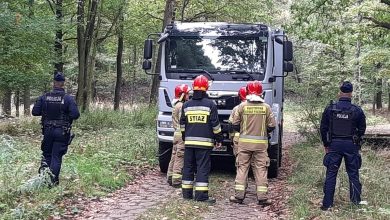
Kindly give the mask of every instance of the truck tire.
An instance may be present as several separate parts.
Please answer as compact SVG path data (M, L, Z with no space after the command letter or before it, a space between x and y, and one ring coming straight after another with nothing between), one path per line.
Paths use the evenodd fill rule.
M280 163L279 159L279 155L280 149L279 145L271 145L268 150L268 152L270 159L270 165L268 168L268 178L276 178L278 175L279 163Z
M279 128L279 167L281 167L282 163L282 155L283 141L282 143L283 139L283 126L282 124Z
M164 142L159 142L159 148L158 152L160 171L163 173L167 173L168 168L171 157L172 151L172 143Z

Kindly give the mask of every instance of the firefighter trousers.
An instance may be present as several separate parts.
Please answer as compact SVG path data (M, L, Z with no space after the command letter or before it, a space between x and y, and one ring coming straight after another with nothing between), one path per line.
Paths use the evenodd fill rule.
M184 163L182 183L182 188L183 198L188 199L193 199L193 191L195 186L195 201L204 201L209 199L208 192L208 184L209 176L211 165L211 159L210 157L211 149L194 148L185 146ZM196 173L196 180L194 180L195 171Z
M168 178L172 176L172 185L176 185L176 186L181 184L182 176L182 172L184 160L184 143L181 136L175 134L173 142L173 146L171 158L168 169Z
M270 162L267 151L267 146L264 144L259 144L258 147L252 147L248 148L244 146L240 143L237 154L236 161L237 173L235 181L235 197L238 199L244 199L246 191L248 176L249 169L251 165L254 175L256 184L257 200L263 200L267 199L268 183L267 177L268 169Z

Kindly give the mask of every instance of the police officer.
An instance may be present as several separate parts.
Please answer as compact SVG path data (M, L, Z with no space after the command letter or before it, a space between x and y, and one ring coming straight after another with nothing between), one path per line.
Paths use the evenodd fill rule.
M190 90L188 85L182 84L175 87L175 91L174 108L172 113L172 117L173 127L175 130L173 140L173 146L171 158L168 169L168 183L174 187L177 188L181 186L182 172L184 160L184 143L182 139L182 135L180 129L180 121L181 111L183 104L189 97L189 92Z
M237 151L239 135L239 132L231 132L230 134L230 138L232 141L233 148L233 152L234 156L237 156ZM242 102L246 101L246 87L244 86L239 89L238 94L241 101ZM239 105L238 105L233 108L230 116L228 120L230 124L231 123L233 122L233 118L237 110Z
M215 203L215 199L209 197L208 192L209 175L211 164L210 154L216 140L217 144L216 148L220 148L223 137L221 131L221 127L218 118L217 108L214 102L208 99L206 92L209 86L208 80L205 76L201 75L196 77L193 83L193 89L194 91L192 99L184 103L182 110L180 124L182 135L185 145L184 164L182 182L182 191L184 199L193 199L193 188L195 185L195 200L204 202ZM196 179L194 184L194 175L196 169Z
M233 119L232 123L235 130L240 132L238 143L236 162L237 169L237 173L235 181L235 195L230 197L230 201L236 203L242 203L245 197L249 168L251 164L254 174L256 185L258 204L263 206L271 204L270 203L267 198L268 185L267 178L268 167L270 162L267 151L268 147L268 134L274 130L276 125L273 113L270 106L261 98L262 90L261 82L253 81L248 83L246 88L247 92L246 102L242 102L238 107Z
M333 200L335 189L337 174L343 158L344 158L347 173L349 178L350 188L350 200L355 204L359 204L361 200L361 184L359 180L359 170L361 166L361 157L359 152L360 148L360 141L365 132L366 126L365 116L363 110L358 106L351 103L351 101L353 86L349 81L344 81L340 87L339 98L338 102L332 103L328 106L326 108L322 116L320 129L323 143L325 148L326 155L324 157L323 164L327 169L326 174L326 178L324 186L324 197L321 209L325 211L333 206Z
M71 127L72 121L79 118L80 114L76 104L73 98L65 93L64 87L65 79L61 72L55 72L54 79L54 86L53 91L45 94L39 97L32 110L32 116L42 116L41 121L42 124L43 140L41 145L42 155L41 165L39 171L40 173L48 167L52 175L51 179L53 185L59 185L59 176L62 162L62 158L66 153L71 140Z

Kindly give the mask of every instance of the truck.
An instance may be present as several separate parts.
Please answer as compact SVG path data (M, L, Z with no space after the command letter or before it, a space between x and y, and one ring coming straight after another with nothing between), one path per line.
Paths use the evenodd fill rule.
M191 23L173 22L165 27L163 33L153 33L149 35L144 44L144 60L142 66L146 73L152 75L157 74L159 78L158 99L158 112L156 126L158 142L158 149L159 165L162 172L166 172L170 161L174 129L172 125L172 112L175 86L179 84L188 84L191 88L193 79L197 76L202 74L209 78L211 86L207 92L209 98L213 100L216 104L224 138L223 147L212 151L212 157L234 157L232 149L232 142L229 137L227 120L233 108L240 103L238 92L239 88L246 85L248 81L258 80L262 82L263 88L263 98L271 107L277 122L277 128L270 134L268 151L270 159L268 178L274 178L278 176L278 170L281 165L282 151L283 117L284 89L284 80L288 73L293 71L293 46L283 30L270 27L260 23L246 24L237 24L221 22L195 22ZM151 73L153 60L157 60L160 67L157 73ZM157 54L153 48L159 44L158 57L153 59L153 55Z

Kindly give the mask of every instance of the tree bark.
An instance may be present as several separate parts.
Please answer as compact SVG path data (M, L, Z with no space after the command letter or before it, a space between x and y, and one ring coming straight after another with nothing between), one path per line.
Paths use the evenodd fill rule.
M20 91L19 89L15 92L14 101L15 106L16 114L15 112L17 118L18 117L20 116L20 110L19 112L20 106Z
M362 66L360 62L361 48L361 44L360 33L358 33L358 38L357 38L355 55L356 61L356 71L354 75L356 75L354 77L357 82L355 87L357 103L360 105L362 104L362 99L361 95L362 91L361 86L361 82ZM363 18L361 13L359 10L357 17L358 21L358 25L360 25L362 21ZM362 0L357 0L357 5L360 6L362 2Z
M31 103L30 96L30 88L29 86L25 86L23 92L23 98L24 112L24 116L30 116L30 107Z
M382 79L378 79L376 82L376 94L375 99L376 109L381 109L383 107L382 102L382 93L383 95L382 86Z
M63 72L63 64L64 66L63 59L63 32L62 27L63 13L63 1L61 0L56 0L55 7L56 7L55 11L57 24L55 42L54 48L55 46L56 61L54 65L55 69L56 70L62 72Z
M122 81L122 67L123 47L123 19L124 21L123 14L123 8L119 9L121 10L120 21L118 33L118 44L116 62L117 76L115 88L114 103L114 110L118 110L119 109L120 101L120 96Z
M151 90L149 100L149 104L154 104L157 100L158 95L159 79L160 73L161 75L161 62L162 48L160 44L158 52L157 60L155 64L155 70L154 72L159 74L159 75L155 75L153 76ZM163 32L167 24L171 23L173 20L174 22L176 5L176 0L166 0L166 4L164 14L164 18L162 28L162 32Z
M77 104L81 107L83 98L82 97L85 79L84 78L84 72L85 58L84 54L85 54L84 33L84 6L85 8L84 0L79 0L77 4L77 36L78 58L79 67L78 72L78 87L76 97Z
M11 89L7 87L7 88L4 89L4 94L2 106L3 113L8 116L11 116L11 105L12 93Z

